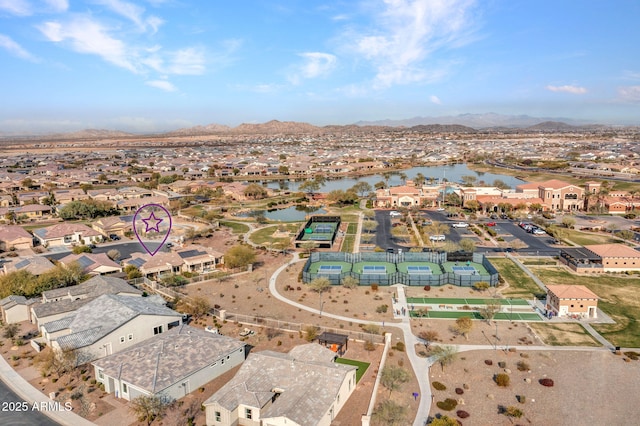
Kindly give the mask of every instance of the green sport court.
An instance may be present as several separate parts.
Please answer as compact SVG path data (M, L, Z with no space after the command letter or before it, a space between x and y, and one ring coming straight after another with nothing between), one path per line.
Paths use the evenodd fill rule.
M409 274L428 275L442 275L442 270L439 264L431 262L402 262L397 264L398 272Z
M312 222L305 228L300 240L305 241L330 241L333 237L339 224L334 222Z
M473 271L476 275L487 275L488 273L485 267L481 264L473 262L446 262L442 263L443 270L447 273L453 273L461 275L472 275Z
M484 305L488 302L497 302L502 305L511 306L509 305L518 306L525 306L529 305L528 301L524 299L492 299L470 298L431 298L409 297L407 299L407 303L412 304L447 305Z
M310 265L309 272L315 274L321 273L324 274L339 274L351 271L352 264L348 262L334 261L322 261L318 262L315 262ZM329 270L328 267L333 267ZM337 269L338 266L341 269Z
M358 262L353 264L353 272L364 275L371 274L392 274L396 272L396 264L388 262L383 262L367 261L365 262Z
M467 317L478 320L484 319L478 312L470 311L463 312L457 311L428 311L420 314L416 311L410 311L410 316L413 318L436 319L456 319L462 317ZM503 321L526 321L530 322L537 321L543 321L539 314L532 313L496 313L493 319Z

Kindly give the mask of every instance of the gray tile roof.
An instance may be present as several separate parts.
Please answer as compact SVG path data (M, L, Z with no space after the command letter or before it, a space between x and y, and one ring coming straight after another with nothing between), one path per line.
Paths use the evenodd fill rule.
M157 393L178 382L191 374L209 366L220 359L238 350L244 350L245 343L239 341L229 337L211 333L186 325L182 325L137 344L126 350L106 357L94 362L97 367L103 369L106 375L120 379L152 393Z
M71 313L95 299L95 297L90 297L78 300L66 299L54 302L43 303L33 307L33 311L38 319L68 312Z
M43 296L47 299L54 299L64 297L76 297L81 295L94 296L99 296L105 294L109 294L128 293L142 295L141 291L129 285L126 281L119 278L106 276L96 276L78 285L50 290L43 292Z
M258 408L264 407L275 395L279 394L272 404L261 410L261 418L285 417L302 425L317 425L334 401L347 374L357 367L327 362L320 362L297 358L292 355L268 351L250 354L233 379L226 384L217 392L204 402L204 406L215 402L228 410L235 410L240 404ZM312 342L308 347L293 352L299 355L317 352L313 359L322 359L328 349Z
M99 297L79 308L75 313L71 322L68 327L72 333L56 339L61 348L80 348L94 343L139 315L175 316L178 320L183 316L158 302L155 298L126 296L107 294Z
M62 330L67 329L73 320L73 315L72 315L53 321L43 324L44 330L50 333L56 332Z

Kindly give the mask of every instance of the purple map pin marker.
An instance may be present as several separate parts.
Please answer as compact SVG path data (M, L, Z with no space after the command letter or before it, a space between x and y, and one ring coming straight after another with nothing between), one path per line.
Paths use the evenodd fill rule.
M157 204L147 204L140 207L136 212L133 219L133 230L138 240L144 249L153 257L158 252L168 239L172 225L172 220L171 215L167 209L161 205ZM150 249L150 243L154 243L161 238L163 239L155 249Z

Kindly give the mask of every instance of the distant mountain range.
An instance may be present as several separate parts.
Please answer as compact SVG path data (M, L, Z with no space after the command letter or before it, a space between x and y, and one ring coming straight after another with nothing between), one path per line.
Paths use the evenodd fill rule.
M361 126L377 126L406 127L408 128L420 125L430 125L434 124L449 125L460 125L470 127L476 129L481 129L498 127L509 128L526 128L546 122L554 122L572 126L581 126L590 125L591 123L587 121L570 119L570 118L533 117L526 115L506 115L494 113L485 113L483 114L462 114L454 116L420 117L416 117L408 119L398 120L360 121L354 124Z
M505 115L493 113L484 114L462 114L455 116L421 117L399 120L361 121L348 125L315 126L309 123L272 120L265 123L253 124L245 123L233 128L225 125L215 124L202 125L149 135L143 135L113 130L89 129L68 133L29 135L17 135L0 131L0 139L27 139L34 140L133 138L147 136L160 137L184 137L216 134L239 135L261 134L265 135L286 134L290 135L297 134L320 135L331 133L381 132L410 131L428 133L473 133L491 131L515 132L519 130L541 132L563 132L600 130L611 126L594 124L584 121L565 118L542 118L525 115Z

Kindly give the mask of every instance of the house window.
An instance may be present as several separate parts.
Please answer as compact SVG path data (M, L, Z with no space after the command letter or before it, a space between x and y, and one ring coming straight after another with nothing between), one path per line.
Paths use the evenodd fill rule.
M122 390L123 394L128 394L128 388L127 384L123 382L122 385Z
M129 333L131 334L127 334L129 335L127 336L129 341L133 340L133 333Z
M225 363L225 359L223 359L225 358L221 359L221 364L224 365Z
M123 343L125 343L125 337L123 336L120 337L120 341L121 345Z
M103 370L98 370L98 377L101 381L102 380L104 379L104 375Z
M161 324L160 326L154 327L153 332L154 330L154 335L161 334L163 331L163 327Z
M215 421L217 422L221 422L221 412L219 411L215 411Z
M250 419L252 419L252 409L246 408L245 409L245 418Z

